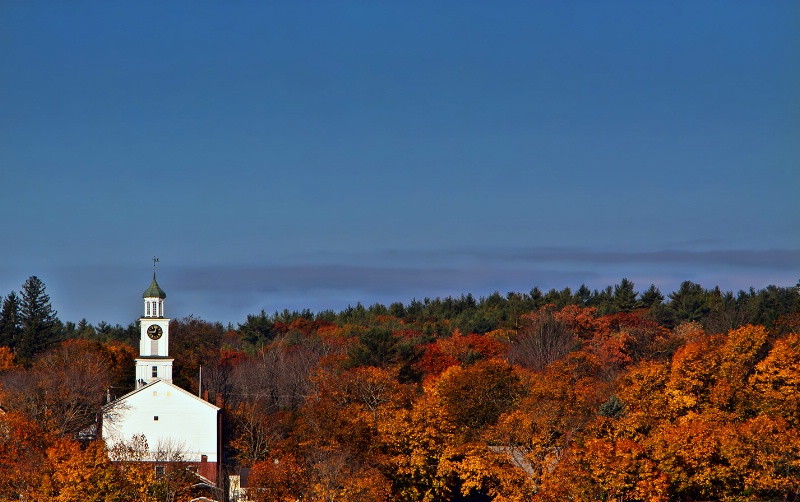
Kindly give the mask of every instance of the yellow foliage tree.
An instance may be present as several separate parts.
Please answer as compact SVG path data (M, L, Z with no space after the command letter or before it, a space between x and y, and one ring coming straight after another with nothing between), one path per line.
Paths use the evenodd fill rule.
M14 361L14 356L13 352L10 347L4 346L0 346L0 374L6 371L16 368L17 366Z
M710 395L710 402L717 408L745 416L752 402L752 398L748 381L748 376L753 372L757 359L768 339L768 331L762 326L747 325L729 332L725 338L725 342L719 350L719 369L716 376L716 381Z
M403 409L379 423L383 446L387 454L384 465L391 474L393 496L395 500L429 502L449 500L453 492L453 487L447 471L441 468L448 458L455 457L457 453L454 442L456 429L453 424L445 417L436 397L427 392L414 405L410 410Z
M667 476L673 496L691 500L721 498L728 498L742 491L742 467L737 467L736 457L730 454L738 449L738 434L734 424L730 423L730 416L712 410L699 414L691 412L679 418L674 422L666 422L651 435L650 442L651 455L657 461L660 468Z
M661 502L669 499L667 477L661 472L644 447L633 441L626 439L611 439L589 438L581 446L570 451L552 472L547 473L535 500L553 501L568 500L614 500L630 502L638 501Z
M718 349L719 339L702 338L702 340L688 343L679 349L673 356L669 378L665 389L669 400L669 411L673 417L681 416L689 412L698 412L709 404L709 395L716 380L720 364Z
M42 471L42 483L36 495L36 500L50 500L56 502L70 502L78 500L90 502L118 502L130 500L129 495L122 490L117 469L112 464L103 443L99 441L90 443L84 451L76 441L59 438L47 449L46 463Z
M762 413L775 414L782 416L787 422L796 427L800 426L800 334L791 333L785 338L776 341L772 349L764 360L757 364L750 381L758 399L758 405Z

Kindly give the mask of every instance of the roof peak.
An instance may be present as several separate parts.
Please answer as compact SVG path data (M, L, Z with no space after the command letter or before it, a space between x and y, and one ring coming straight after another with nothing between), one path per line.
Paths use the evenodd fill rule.
M155 270L153 274L153 279L150 285L146 291L142 295L143 298L159 298L163 299L166 298L166 294L159 286L156 280Z

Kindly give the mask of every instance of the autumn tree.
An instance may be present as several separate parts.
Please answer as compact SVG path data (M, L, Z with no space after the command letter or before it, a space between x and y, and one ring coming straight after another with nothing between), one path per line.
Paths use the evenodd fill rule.
M614 500L635 502L640 501L666 502L669 498L668 483L665 475L659 471L656 462L649 458L646 448L631 440L614 438L587 438L580 448L572 448L545 478L544 482L538 491L534 500L550 501L575 500Z
M480 360L500 357L505 355L507 351L507 345L490 336L490 333L482 335L474 333L463 335L456 329L452 336L438 339L436 342L443 353L453 358L462 364L470 364Z
M314 392L312 377L321 358L337 351L317 337L304 338L299 344L289 344L284 336L274 340L262 348L256 356L241 360L232 368L230 379L231 392L227 401L233 433L231 444L240 462L247 466L266 459L272 449L286 434L283 419L298 410Z
M737 425L736 443L730 450L734 465L740 466L742 479L743 491L756 494L764 499L778 500L790 500L800 494L800 432L797 428L781 417L772 415L759 415Z
M743 490L740 473L731 468L732 457L729 453L737 449L727 446L736 439L737 434L727 415L713 410L707 410L699 414L692 412L680 417L673 422L666 422L651 436L652 454L669 481L671 494L676 497L686 500L701 500L729 498Z
M615 396L619 410L617 419L614 423L615 435L639 442L643 441L669 414L670 403L666 390L670 377L669 364L661 361L640 361L618 378L616 382Z
M229 407L228 419L233 431L229 444L235 453L236 460L243 466L249 467L262 460L266 459L275 446L283 437L285 433L280 415L267 413L263 405L256 400L242 400Z
M435 343L430 343L426 345L422 356L414 365L415 371L421 374L424 382L427 379L436 378L449 367L459 365L460 361L454 356L447 353L443 349L442 344L438 341Z
M12 350L8 347L4 346L0 346L0 376L5 372L15 368L14 356Z
M710 402L718 409L738 414L743 417L751 415L750 410L755 399L747 379L754 373L756 363L766 355L766 348L769 337L767 330L762 326L748 325L737 329L729 331L725 337L723 345L719 349L719 365L714 386L711 391Z
M320 339L310 337L297 344L291 344L284 338L278 338L262 348L257 355L241 360L232 368L230 378L231 394L230 399L234 402L240 400L256 400L260 402L266 413L295 410L302 405L311 391L311 375L322 357L337 351Z
M717 379L720 365L720 357L718 349L720 342L718 338L701 340L689 343L679 348L673 357L668 381L665 390L669 400L672 416L681 416L691 412L699 412L709 407L711 403L709 398L713 387Z
M84 448L76 441L65 438L57 438L46 451L45 463L39 471L41 483L32 498L36 500L47 500L57 502L70 502L78 500L90 502L121 502L130 500L129 494L122 490L119 481L119 472L109 459L104 443L100 441L91 442Z
M193 498L190 489L197 480L195 473L196 465L185 461L186 450L184 444L166 440L159 441L155 444L150 444L144 435L136 434L127 440L116 443L111 447L108 454L118 471L116 483L127 496L124 500L134 500L138 502L157 502L188 501Z
M609 390L597 378L598 363L594 356L584 352L574 352L548 366L546 370L526 379L528 395L522 399L517 406L502 414L489 434L493 443L518 460L520 466L528 471L533 482L538 486L567 453L580 433L594 418L600 405L609 398Z
M199 370L202 365L212 364L217 361L222 335L224 330L221 324L208 322L193 316L187 317L170 321L170 350L175 356L175 363L173 369L173 379L175 384L195 392L198 388Z
M387 457L384 463L392 483L392 499L402 501L414 501L425 500L435 502L450 500L454 492L454 487L446 468L446 464L458 455L455 446L455 427L443 414L444 412L433 395L428 393L417 400L410 410L401 409L379 425L383 444Z
M512 408L523 395L524 391L520 376L507 362L496 359L488 359L466 367L456 366L450 368L442 375L436 388L442 408L448 418L459 427L474 431L496 422L500 415Z
M248 482L248 497L255 502L294 502L300 499L306 492L305 482L306 478L305 468L292 452L282 452L273 458L260 461L253 465Z
M45 430L61 435L72 436L94 423L97 412L104 402L109 383L109 361L96 344L80 340L70 340L37 358L29 371L21 368L7 372L2 378L3 405L23 413L31 420L41 425Z
M800 426L800 334L792 333L784 338L777 340L767 356L755 366L754 372L750 379L756 398L755 402L761 413L781 416L790 424L795 427Z
M53 438L40 427L37 422L16 411L11 411L5 414L0 413L0 459L0 500L36 500L30 496L38 489L41 480L39 474L40 469L45 461L45 452Z
M115 444L110 448L109 457L115 464L120 471L119 484L122 489L138 502L157 502L151 491L151 487L156 481L156 475L154 467L150 462L150 448L146 437L141 434L136 434L126 441L122 441Z
M550 309L543 309L536 313L527 314L522 316L522 325L512 338L509 351L509 358L512 362L534 370L541 370L551 363L563 357L576 347L577 343L574 331L565 320L558 319Z

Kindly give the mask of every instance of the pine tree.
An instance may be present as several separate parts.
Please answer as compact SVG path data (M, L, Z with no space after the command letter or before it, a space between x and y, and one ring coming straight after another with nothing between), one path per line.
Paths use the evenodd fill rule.
M654 305L658 305L662 304L665 298L658 288L652 283L649 288L640 295L639 305L644 308L649 308Z
M28 365L34 355L44 350L58 338L60 323L56 316L56 311L52 308L49 297L46 293L44 283L35 276L31 276L23 285L21 293L21 299L19 313L21 329L20 337L16 347L17 359Z
M19 339L21 333L20 310L19 299L13 290L2 302L2 310L0 310L0 346L5 346L9 347L13 350Z
M575 293L574 298L576 304L583 306L587 305L590 303L592 296L592 291L583 283Z
M613 304L616 310L622 312L632 312L637 306L636 297L638 293L634 289L634 283L626 278L623 278L620 283L614 286Z
M671 301L666 305L675 315L676 321L703 321L710 309L709 304L709 293L703 289L701 285L688 281L684 281L680 286L679 290L668 295Z
M615 312L615 307L613 303L613 290L612 286L607 286L606 288L600 291L594 290L589 306L595 306L599 315L604 315Z

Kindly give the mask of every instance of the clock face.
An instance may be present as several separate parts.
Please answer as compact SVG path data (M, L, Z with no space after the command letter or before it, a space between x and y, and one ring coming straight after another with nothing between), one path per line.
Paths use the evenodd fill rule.
M147 329L147 333L150 339L157 340L161 338L163 332L162 329L159 325L153 324L154 325L150 325Z

